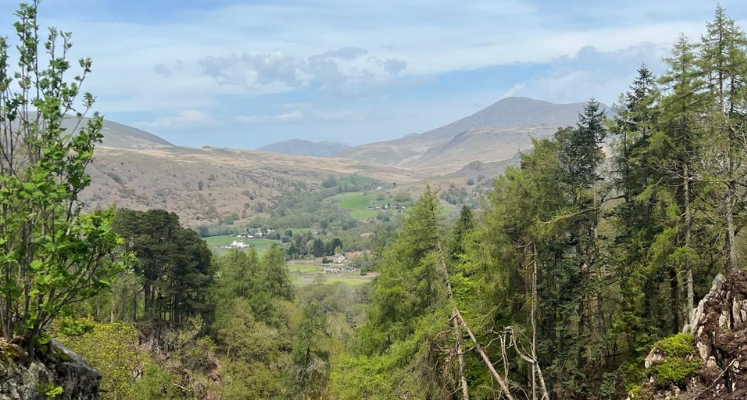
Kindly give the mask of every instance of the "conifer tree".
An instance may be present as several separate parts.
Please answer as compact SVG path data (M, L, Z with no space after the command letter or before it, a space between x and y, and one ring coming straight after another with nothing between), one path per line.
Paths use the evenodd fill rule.
M747 181L747 159L744 143L746 125L744 104L747 88L747 67L747 38L742 30L736 25L735 21L727 16L724 9L719 5L712 21L707 24L707 31L701 41L699 59L699 69L706 84L705 94L708 99L706 113L708 138L704 143L702 159L702 180L708 183L710 196L715 199L720 221L717 221L724 233L724 262L726 271L731 272L737 267L736 235L738 228L737 220L745 198L744 186Z

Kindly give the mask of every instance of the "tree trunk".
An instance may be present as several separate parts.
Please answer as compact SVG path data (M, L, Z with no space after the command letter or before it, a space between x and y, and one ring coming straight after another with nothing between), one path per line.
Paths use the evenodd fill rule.
M533 361L531 365L531 369L532 377L531 375L532 391L532 400L537 400L536 383L537 368L536 363L537 358L536 353L536 318L535 314L536 310L537 294L537 255L536 244L532 242L532 254L533 258L532 263L533 264L532 279L531 314L532 339L531 348L531 354Z
M690 204L690 193L689 170L687 163L684 163L683 170L684 214L684 228L685 232L684 236L685 244L684 242L685 248L689 250L691 245L691 227ZM691 263L688 255L685 261L687 294L685 316L688 320L688 324L692 324L693 321L690 320L690 313L695 308L694 301L694 294L693 273Z
M734 186L733 182L730 182L727 189L727 193L725 201L726 203L726 220L727 236L726 234L727 257L726 270L727 274L731 274L737 267L736 243L735 240L735 226L733 217L734 211L734 196L733 192Z
M461 331L458 323L456 319L456 313L452 317L452 325L455 337L456 343L456 347L458 363L458 368L460 380L460 384L462 393L463 400L469 400L469 396L467 382L464 372L464 359L462 351L461 340ZM450 287L449 290L450 293Z
M669 269L670 293L670 307L672 315L672 324L670 333L675 334L679 333L682 326L680 320L680 312L681 314L679 285L676 267L672 264Z

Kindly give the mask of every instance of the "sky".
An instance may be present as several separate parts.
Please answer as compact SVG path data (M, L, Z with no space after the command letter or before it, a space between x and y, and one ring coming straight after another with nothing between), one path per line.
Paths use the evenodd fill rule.
M697 41L718 2L707 0L624 0L620 1L526 0L379 0L375 1L317 0L44 0L40 7L40 24L73 32L72 58L92 57L93 72L83 86L97 97L96 109L112 120L152 132L178 145L227 147L248 149L291 138L359 145L426 131L462 118L508 96L524 96L559 103L582 102L592 97L610 105L626 90L641 62L658 74L666 70L661 58L667 57L671 44L682 34ZM0 35L12 36L12 13L18 1L0 0ZM747 28L747 1L721 0L729 15Z

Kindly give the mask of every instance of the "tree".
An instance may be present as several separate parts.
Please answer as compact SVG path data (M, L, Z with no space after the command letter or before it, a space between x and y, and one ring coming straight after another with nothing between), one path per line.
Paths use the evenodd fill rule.
M461 209L459 218L456 223L453 234L453 243L451 252L456 259L464 253L464 241L466 236L474 229L475 223L473 214L471 208L465 205Z
M410 193L401 191L394 195L394 201L398 203L403 203L407 202L411 200L411 196Z
M263 277L265 287L264 288L270 296L290 301L293 299L293 288L290 282L284 257L281 249L277 246L273 246L264 253L261 260L261 273Z
M321 257L325 255L325 247L323 241L319 238L317 238L313 240L312 252L315 257Z
M669 268L671 315L672 325L668 332L678 332L681 327L677 282L677 271L680 266L685 269L686 285L685 307L686 315L694 306L693 268L698 258L692 238L692 227L695 214L694 200L700 198L705 190L700 179L703 126L702 115L705 100L701 92L704 83L699 74L694 46L682 35L673 48L671 56L666 59L668 70L660 80L666 95L661 100L661 109L659 120L660 132L653 136L649 152L652 160L653 174L648 191L660 206L676 204L679 211L677 216L664 214L652 215L651 219L657 226L667 227L656 234L654 243L671 242L669 246L656 245L656 249L666 250L652 255L653 260L670 259ZM650 305L656 300L649 300L644 311L655 309ZM666 320L649 314L653 317L652 322ZM656 293L649 287L648 293Z
M638 74L627 92L621 96L610 131L614 135L612 165L612 185L623 201L614 207L615 229L613 258L615 268L620 280L621 314L614 323L614 334L622 337L622 343L631 353L642 347L640 342L644 333L665 324L666 316L658 313L659 308L653 306L662 302L657 299L660 292L656 286L661 277L662 269L650 267L650 250L657 236L662 230L661 225L656 218L658 191L668 189L669 185L658 185L662 164L657 162L663 155L655 155L655 147L651 145L652 140L657 140L663 134L659 130L660 94L656 78L646 66L642 65L638 70Z
M326 254L324 255L330 256L334 255L336 251L338 248L343 249L343 244L340 238L334 238L334 239L328 242L326 246Z
M438 332L449 332L450 319L443 274L441 270L439 244L442 231L439 222L439 202L436 194L427 188L418 201L405 215L402 230L396 241L385 248L377 264L379 274L374 282L370 293L371 304L368 310L368 323L358 330L357 347L361 355L353 365L364 370L370 361L380 366L374 359L381 357L381 364L397 366L391 370L377 370L358 377L355 383L363 393L384 375L389 383L385 392L378 394L384 398L395 398L408 395L414 398L434 398L450 393L454 386L450 376L444 376L438 366L445 356L439 349L446 349L449 338ZM350 371L356 376L359 371Z
M707 31L701 41L698 67L706 84L705 94L708 98L707 121L708 139L703 150L703 179L711 184L710 195L716 199L717 210L724 235L724 260L726 272L732 272L737 266L736 235L738 228L737 218L745 199L745 192L744 188L747 183L747 154L745 144L747 125L745 121L746 110L744 104L747 93L747 38L744 33L736 24L734 20L728 17L722 7L718 6L713 20L707 24Z
M301 399L319 399L324 398L329 372L329 353L322 348L322 341L327 335L327 320L320 306L316 304L311 304L304 307L302 320L297 333L291 355L293 363L293 382L297 388L297 397Z
M15 334L24 336L32 353L38 336L42 335L54 318L67 312L71 305L93 296L110 285L115 274L123 268L123 263L111 258L121 239L111 230L112 212L82 213L78 195L90 184L90 177L84 172L93 159L94 146L102 140L102 117L96 112L87 120L82 117L94 106L94 95L80 92L81 85L91 71L91 59L79 60L81 72L69 82L64 79L72 68L67 56L71 43L71 34L51 28L43 45L38 32L37 13L39 0L29 4L22 4L16 14L18 21L15 25L18 42L18 66L11 67L8 38L0 38L0 247L0 306L1 334L8 339ZM76 128L72 132L65 129L70 125ZM82 109L75 109L75 103L82 105Z
M124 240L124 250L133 252L138 259L132 271L142 279L143 310L147 318L156 321L168 321L178 324L186 317L200 315L206 318L210 311L207 305L207 289L212 281L214 272L211 265L211 253L207 245L192 229L180 227L178 215L162 210L137 211L126 209L119 209L116 214L113 225L114 229Z

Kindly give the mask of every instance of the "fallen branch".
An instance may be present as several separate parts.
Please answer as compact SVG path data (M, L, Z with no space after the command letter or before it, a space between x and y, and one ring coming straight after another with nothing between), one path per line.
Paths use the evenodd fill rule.
M448 297L452 305L453 314L459 321L459 325L466 330L476 349L491 373L498 383L507 399L514 400L512 395L506 382L495 369L493 364L485 352L482 348L461 314L458 309L454 300L447 267L440 242L437 242L437 250L439 253L441 265L446 279L447 291ZM463 371L463 360L460 353L460 377L464 399L468 399L466 380ZM457 321L452 318L452 321Z
M696 395L692 400L696 400L705 393L709 391L715 387L715 386L723 377L733 365L735 361L738 361L735 359L730 362L724 369L721 374L717 377L715 379L711 384Z

